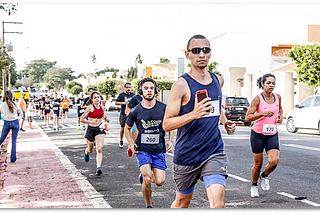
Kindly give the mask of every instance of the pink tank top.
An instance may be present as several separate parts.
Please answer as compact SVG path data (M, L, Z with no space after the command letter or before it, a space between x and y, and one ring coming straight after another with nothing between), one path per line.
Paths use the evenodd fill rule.
M258 95L260 100L260 103L256 111L256 113L264 112L267 111L271 111L275 113L274 114L271 118L267 117L262 116L262 117L256 120L252 128L252 130L256 132L256 133L260 133L266 135L272 135L276 134L278 130L277 127L277 121L279 109L279 100L277 95L273 93L275 100L275 102L271 104L266 103L264 99L261 94Z

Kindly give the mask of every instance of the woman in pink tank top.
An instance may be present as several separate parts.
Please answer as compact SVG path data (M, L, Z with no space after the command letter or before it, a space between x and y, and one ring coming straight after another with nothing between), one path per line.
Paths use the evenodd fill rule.
M274 171L278 164L279 158L279 141L277 125L282 123L283 113L281 102L281 95L273 93L276 81L275 76L269 73L261 77L257 81L257 86L263 90L263 92L255 97L252 101L245 118L246 122L250 122L255 121L251 131L250 140L254 161L254 165L252 169L252 176L251 197L259 197L257 182L260 177L261 180L261 186L263 190L270 190L269 180L267 178L270 173ZM260 174L263 163L263 152L264 148L268 157L268 163L264 171Z

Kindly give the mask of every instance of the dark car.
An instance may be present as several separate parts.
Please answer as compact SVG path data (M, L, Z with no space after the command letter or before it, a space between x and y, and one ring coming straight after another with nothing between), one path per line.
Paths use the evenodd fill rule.
M246 122L245 119L246 113L249 108L250 105L248 99L244 97L232 96L224 96L222 102L223 107L225 111L225 116L226 116L228 120L235 121L243 121L245 126L250 126L251 124L251 122Z

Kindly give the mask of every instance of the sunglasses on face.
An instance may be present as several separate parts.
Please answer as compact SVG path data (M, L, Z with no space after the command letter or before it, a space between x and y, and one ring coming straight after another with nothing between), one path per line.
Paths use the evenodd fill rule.
M211 48L207 47L203 47L205 48L198 48L188 49L188 52L190 52L190 51L194 54L200 54L201 50L202 50L204 54L210 53L211 52Z

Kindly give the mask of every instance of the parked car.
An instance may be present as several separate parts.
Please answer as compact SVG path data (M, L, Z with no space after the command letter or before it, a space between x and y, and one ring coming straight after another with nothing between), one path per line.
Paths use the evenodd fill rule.
M225 116L226 116L228 120L235 121L243 121L245 126L250 126L251 124L251 122L246 122L245 119L246 114L248 109L249 109L250 104L247 98L238 96L227 96L223 95L222 105L224 110L225 110Z
M320 94L316 94L310 96L301 102L301 104L296 105L295 108L288 112L287 117L286 115L287 120L286 127L288 132L295 133L301 128L306 129L312 129L319 130L320 133Z
M117 110L119 113L121 109L121 105L117 105L115 104L116 102L116 98L109 98L107 102L106 103L106 110L108 111Z

